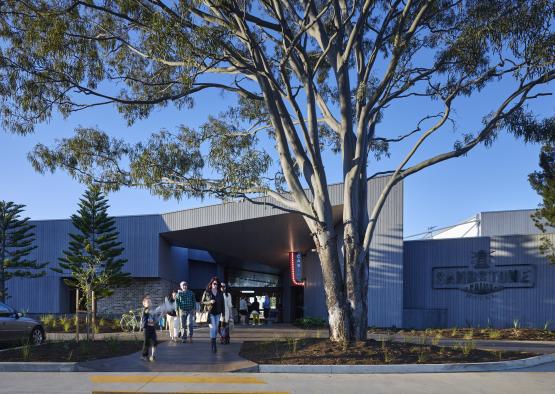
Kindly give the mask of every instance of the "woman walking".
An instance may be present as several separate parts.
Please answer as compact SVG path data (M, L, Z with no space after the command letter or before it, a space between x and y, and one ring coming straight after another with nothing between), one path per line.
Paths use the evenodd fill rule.
M232 313L233 304L232 306L232 297L227 288L226 289L226 284L222 282L220 287L224 300L224 312L221 319L220 324L220 328L221 344L230 344L230 321L233 318Z
M220 290L220 282L217 277L213 277L208 284L203 294L201 302L204 310L208 312L208 319L210 331L211 346L212 352L216 353L217 350L216 343L217 332L221 314L225 312L224 299L221 291Z
M173 290L165 299L166 318L167 318L169 328L170 338L171 341L176 341L178 337L178 333L179 327L177 319L176 306L176 301L177 291Z

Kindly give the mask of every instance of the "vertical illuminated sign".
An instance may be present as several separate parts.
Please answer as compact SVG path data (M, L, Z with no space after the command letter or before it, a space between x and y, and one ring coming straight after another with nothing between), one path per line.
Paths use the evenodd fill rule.
M304 286L305 284L302 278L302 256L300 252L289 252L290 265L291 275L291 280L294 286Z

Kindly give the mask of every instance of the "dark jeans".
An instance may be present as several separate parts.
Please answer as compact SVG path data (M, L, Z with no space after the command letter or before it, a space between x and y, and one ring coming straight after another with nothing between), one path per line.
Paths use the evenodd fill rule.
M149 347L157 347L157 343L156 330L146 329L144 331L144 340L143 344L142 355L144 357L148 357Z
M265 324L269 324L268 323L270 308L264 308L263 311L264 309L264 314Z

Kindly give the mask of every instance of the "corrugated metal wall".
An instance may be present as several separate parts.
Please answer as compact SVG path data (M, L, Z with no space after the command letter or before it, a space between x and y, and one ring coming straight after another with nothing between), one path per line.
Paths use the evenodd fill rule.
M482 212L480 215L480 236L522 235L535 234L540 234L539 229L535 226L530 216L536 211L534 210L516 210L512 211Z
M257 205L247 201L242 202L232 202L163 214L162 217L167 227L167 231L175 231L221 224L230 222L247 220L276 215L284 214L284 211L272 207L268 205ZM338 205L342 204L343 196L343 184L329 185L330 198L332 205ZM268 197L256 199L258 201L264 201L271 202L280 206L272 199Z
M403 184L399 183L392 190L382 210L378 220L375 234L370 246L370 264L368 298L368 326L387 327L401 327L403 312ZM371 211L389 177L380 177L371 181L369 187L369 211Z
M478 326L511 327L515 318L524 327L542 327L546 322L555 318L555 266L550 265L545 257L541 256L538 248L540 236L534 235L524 236L503 236L456 239L411 241L405 242L404 258L405 262L404 281L405 281L404 296L405 307L413 316L416 310L420 310L423 314L431 310L445 310L448 327ZM489 294L471 294L458 289L432 289L432 269L436 267L470 267L473 253L481 250L490 250L494 252L491 256L491 265L496 266L531 264L536 268L536 280L534 288L509 288ZM407 327L425 325L427 323L406 320L403 325ZM555 234L550 234L551 239L555 241ZM434 322L428 321L427 325L431 326Z
M125 216L116 218L116 226L120 234L119 239L123 244L125 250L122 256L128 260L124 269L135 277L162 277L160 273L160 267L158 262L159 254L159 234L168 230L160 214L147 216ZM163 278L171 280L171 276Z
M26 311L30 313L58 313L63 312L61 309L61 289L63 288L62 279L53 275L43 277L34 279L22 278L14 278L8 281L8 298L7 303L18 310Z
M328 315L326 306L325 295L322 277L322 272L318 255L314 252L308 252L303 258L303 274L305 278L304 295L304 308L303 312L305 317L315 317L325 319L327 319ZM290 273L289 275L288 282L290 282Z

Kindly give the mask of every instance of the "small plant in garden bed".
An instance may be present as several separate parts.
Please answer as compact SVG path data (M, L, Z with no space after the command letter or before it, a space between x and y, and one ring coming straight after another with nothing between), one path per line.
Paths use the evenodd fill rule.
M75 329L75 315L65 315L57 318L53 315L44 315L39 319L43 322L45 329L49 332L73 332ZM95 330L95 333L100 333L121 332L119 319L114 320L101 317L101 318L97 320L97 324L96 328L91 327L92 330ZM84 316L80 316L79 323L80 331L83 332L86 330L86 320Z
M416 344L370 340L351 343L346 346L332 342L327 339L303 338L296 341L297 346L293 347L290 339L263 341L244 342L239 355L260 364L295 364L324 365L366 365L389 364L446 363L479 362L488 362L499 361L500 353L477 349L473 341L466 341L455 347L444 346L440 347L427 344ZM530 357L536 355L531 353L509 352L503 352L501 360L510 360Z
M512 328L500 328L496 329L490 328L485 329L463 328L459 328L455 327L445 331L445 338L472 340L516 340L555 341L555 331L549 330L549 324L542 328L530 329L532 328L522 328L520 322L515 319ZM402 330L393 330L390 328L373 328L369 330L369 334L381 335L393 332L399 336L420 337L429 337L431 329L421 330L413 330L408 331Z
M327 322L326 320L320 318L306 317L301 319L297 319L294 323L294 325L299 327L302 328L308 329L313 328L323 328L328 326Z
M73 362L86 361L110 357L122 356L136 352L140 350L142 346L142 341L138 340L124 340L111 339L107 340L102 340L90 341L82 340L78 342L72 341L49 342L41 346L17 349L2 352L2 362L19 362L23 361L36 362Z

